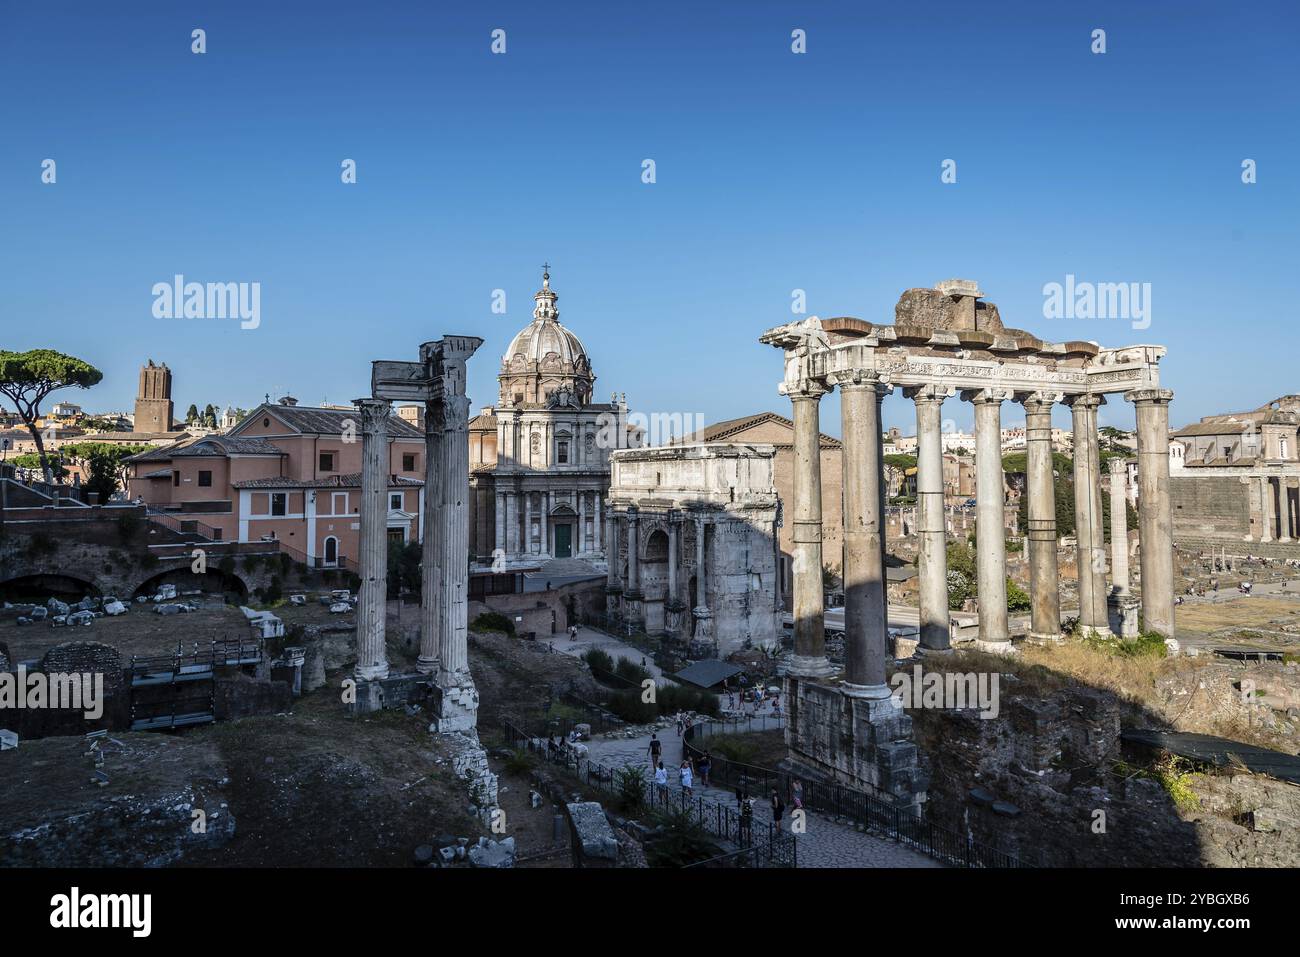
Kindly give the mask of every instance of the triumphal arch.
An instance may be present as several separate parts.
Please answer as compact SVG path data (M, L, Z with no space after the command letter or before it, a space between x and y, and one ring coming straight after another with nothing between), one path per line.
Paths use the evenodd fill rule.
M1159 385L1159 362L1166 350L1153 344L1106 349L1087 341L1049 342L1022 330L1008 328L973 280L951 280L902 293L891 325L849 317L805 319L770 329L759 340L784 352L785 374L778 390L793 402L795 467L792 509L794 650L786 677L789 714L787 738L793 758L854 786L864 786L914 807L924 800L925 785L908 719L886 685L888 657L881 404L896 388L915 404L918 442L917 468L921 655L950 651L942 471L941 404L954 395L975 406L979 648L1000 654L1012 651L1007 611L1001 424L1003 402L1022 404L1026 416L1031 614L1030 639L1048 642L1061 640L1051 433L1052 409L1059 403L1072 410L1081 630L1109 634L1107 564L1103 537L1097 411L1109 396L1121 396L1135 406L1137 432L1141 605L1146 629L1164 635L1173 649L1173 571L1168 455L1169 392ZM818 452L820 399L839 388L843 431L845 663L842 674L827 659L824 642L821 484ZM1127 563L1115 572L1115 593L1128 591Z

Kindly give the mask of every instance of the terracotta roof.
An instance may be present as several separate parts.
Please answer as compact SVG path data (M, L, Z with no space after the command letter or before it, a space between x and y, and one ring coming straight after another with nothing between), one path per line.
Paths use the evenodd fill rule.
M231 482L232 488L359 488L361 484L361 472L336 475L330 478L310 479L298 479L283 476L259 478ZM425 483L421 480L398 476L395 481L390 478L389 487L420 487Z
M768 423L774 423L789 428L793 434L794 422L789 419L772 412L764 412L720 422L705 427L701 433L684 437L684 443L725 441L735 435L753 426ZM820 436L822 448L842 448L841 441L823 433Z
M237 432L245 424L265 415L274 416L296 431L301 433L335 435L343 433L346 421L351 420L359 427L360 411L355 409L331 409L264 403L251 412L234 428ZM425 433L394 413L389 416L388 433L390 437L423 438Z
M211 435L199 437L191 437L176 443L128 457L125 461L136 462L165 461L180 457L196 457L223 456L232 454L251 455L285 455L281 449L265 439L249 437L237 437L226 435Z

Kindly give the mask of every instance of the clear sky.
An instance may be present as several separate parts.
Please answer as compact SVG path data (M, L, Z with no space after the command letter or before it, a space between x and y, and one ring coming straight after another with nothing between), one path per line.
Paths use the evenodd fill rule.
M191 403L246 406L287 391L306 403L350 401L368 390L370 359L415 359L418 343L450 332L484 337L469 383L476 406L494 402L501 351L529 317L543 262L548 260L563 322L584 340L597 372L597 397L624 391L634 411L702 413L708 422L769 409L786 413L779 353L756 340L763 329L792 320L791 291L806 290L808 313L890 322L899 292L950 277L975 278L1009 324L1049 339L1168 345L1161 379L1175 391L1174 424L1297 391L1298 32L1300 4L1195 2L612 3L168 2L38 4L0 1L0 349L57 348L97 364L106 377L93 391L55 394L94 410L129 409L145 358L170 364L179 414ZM154 318L152 287L178 273L195 282L260 282L262 323ZM1151 283L1151 327L1138 331L1123 319L1044 319L1044 283L1079 281ZM887 400L886 422L913 431L910 402ZM1131 427L1132 411L1122 401L1103 409L1103 422ZM970 407L951 399L944 414L965 428ZM838 434L838 404L828 401L822 424ZM340 182L342 160L357 161L357 184ZM191 53L192 29L206 29L207 53ZM1242 160L1256 160L1258 183L1241 183ZM490 52L492 29L506 30L506 54ZM943 160L957 161L957 183L940 182ZM791 53L793 29L806 30L807 53ZM57 161L57 183L40 182L44 159ZM1090 52L1095 28L1106 30L1106 53ZM496 288L507 292L505 316L490 310ZM657 183L641 182L645 158L655 160Z

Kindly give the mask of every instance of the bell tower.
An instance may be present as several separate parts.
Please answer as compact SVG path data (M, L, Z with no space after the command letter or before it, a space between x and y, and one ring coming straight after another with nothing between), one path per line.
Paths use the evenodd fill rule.
M151 358L140 371L138 391L135 404L135 416L133 431L143 433L163 433L172 431L173 407L171 396L171 371L165 364L156 367Z

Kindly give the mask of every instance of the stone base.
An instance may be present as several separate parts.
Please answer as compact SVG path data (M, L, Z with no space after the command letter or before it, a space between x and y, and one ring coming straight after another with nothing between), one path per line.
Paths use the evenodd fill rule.
M1123 638L1134 638L1140 633L1139 623L1141 603L1137 597L1130 594L1112 594L1108 598L1108 609L1111 629L1113 633Z
M978 639L973 642L974 649L984 652L994 654L1007 655L1014 654L1014 648L1010 640L990 641L982 639Z
M784 662L784 673L792 677L815 678L827 678L837 673L837 669L825 656L815 657L796 655L789 655Z
M432 689L431 676L417 673L391 675L380 679L368 680L356 678L356 701L348 709L357 713L366 713L413 704L425 704Z
M1030 632L1027 636L1026 640L1035 644L1060 644L1064 642L1064 635L1060 633L1049 634Z
M429 730L445 734L459 732L476 733L479 698L475 685L468 671L440 675L435 692L435 719Z
M784 681L788 717L785 735L792 759L844 785L864 790L918 813L926 798L928 775L920 766L918 749L912 739L912 720L893 696L865 697L850 693L864 690L788 674Z
M692 612L695 623L693 639L699 642L713 642L713 622L711 613L708 608L697 607Z

